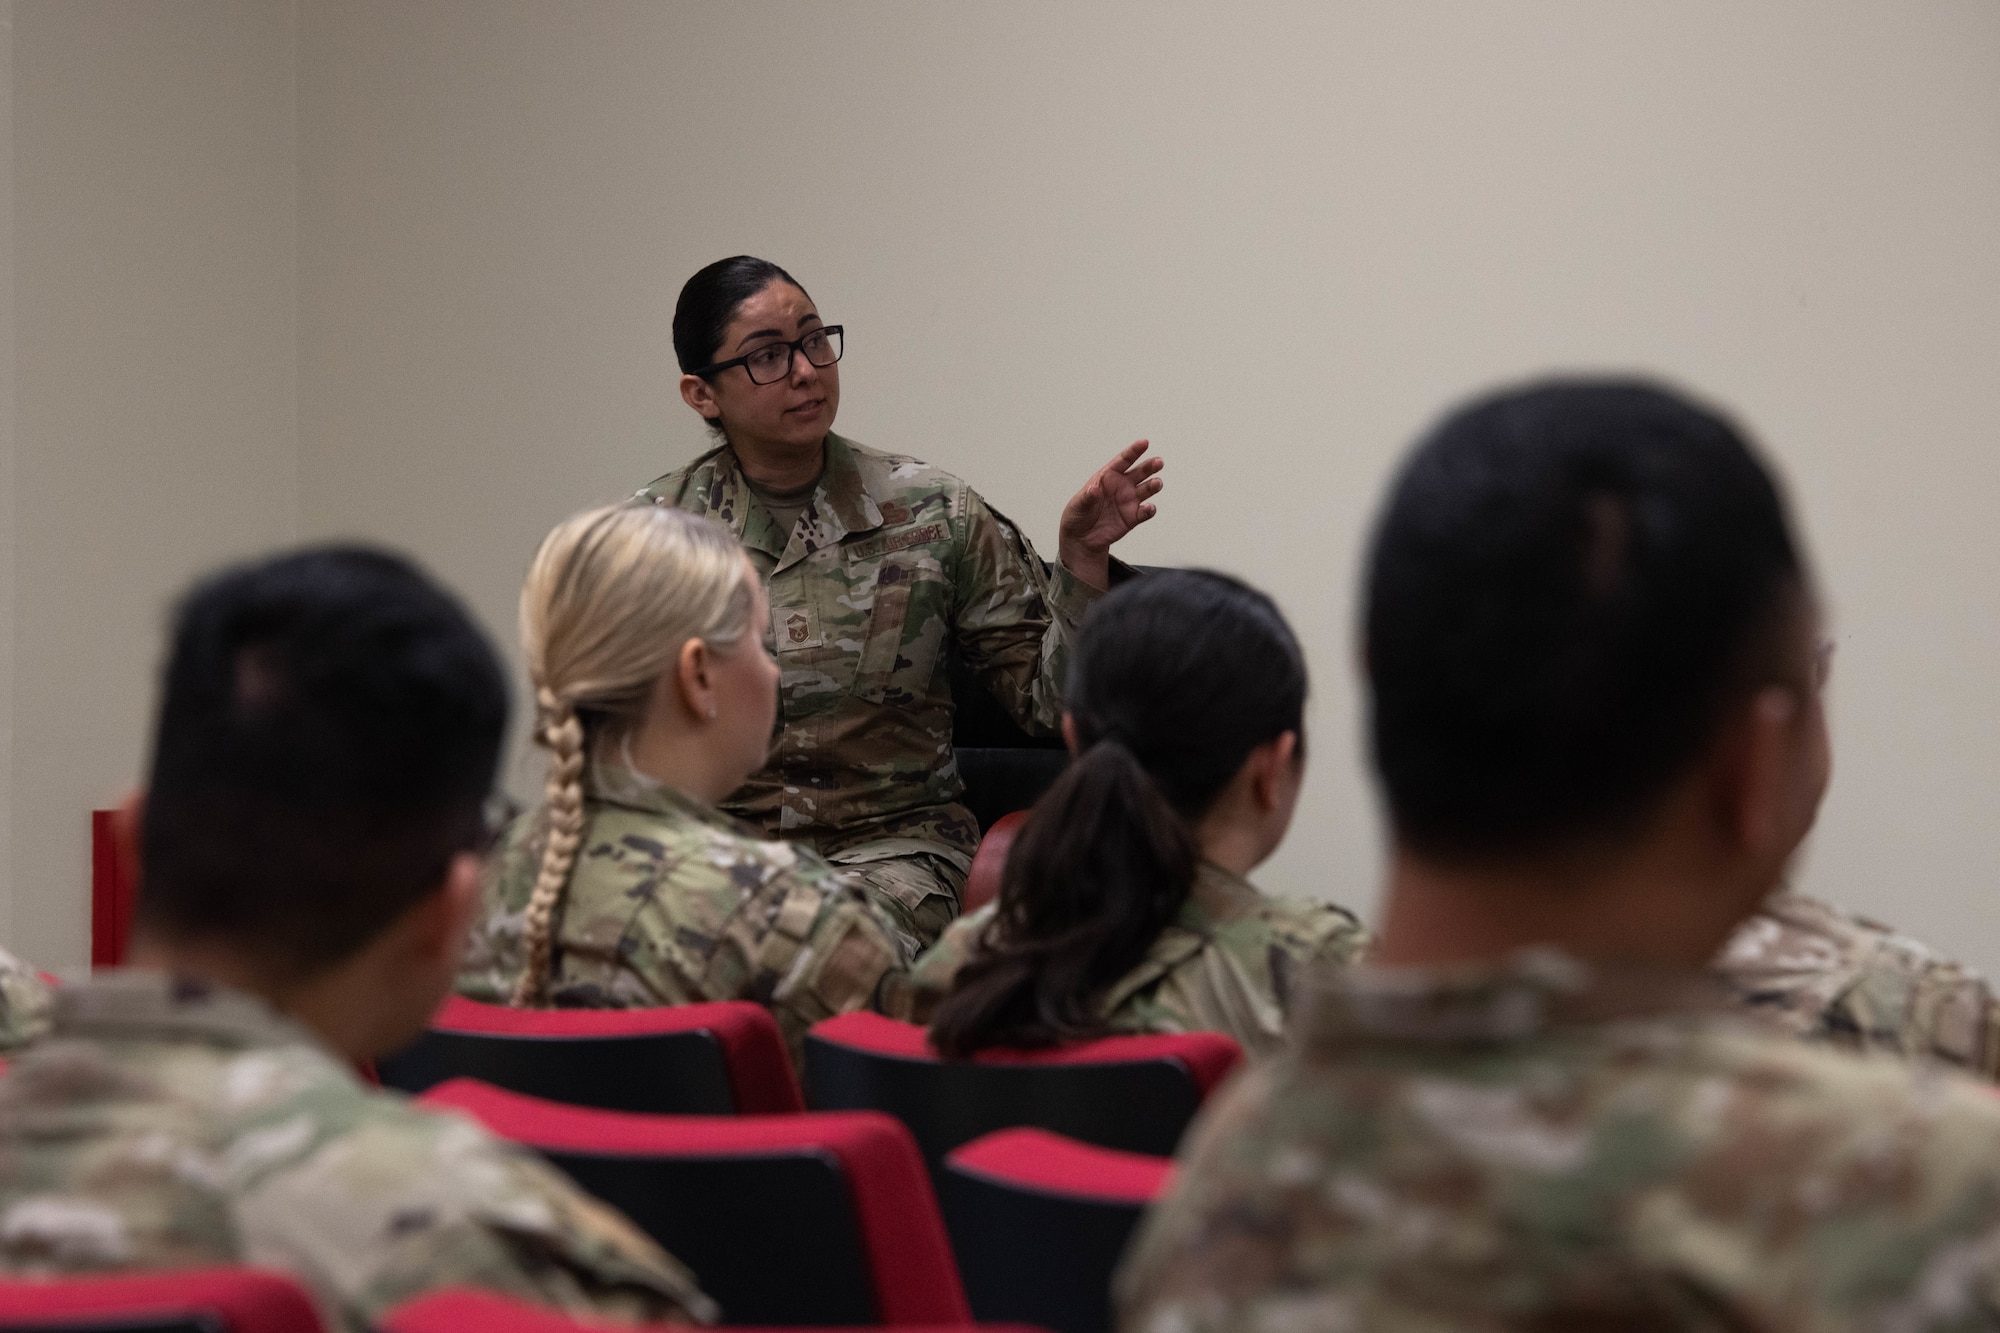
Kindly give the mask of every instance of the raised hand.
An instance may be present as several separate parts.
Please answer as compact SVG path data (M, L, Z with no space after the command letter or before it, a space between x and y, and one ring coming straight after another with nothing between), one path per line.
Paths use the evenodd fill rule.
M1163 460L1157 457L1144 458L1150 442L1141 438L1123 449L1108 463L1097 471L1065 506L1059 526L1059 559L1076 577L1101 590L1109 586L1109 547L1158 512L1151 499L1161 492Z

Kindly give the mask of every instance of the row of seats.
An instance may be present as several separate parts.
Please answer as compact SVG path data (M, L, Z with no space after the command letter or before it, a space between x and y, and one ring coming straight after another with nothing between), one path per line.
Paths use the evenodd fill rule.
M991 1051L969 1061L940 1061L922 1028L859 1012L819 1023L806 1037L807 1105L768 1012L753 1004L723 1003L648 1010L521 1010L451 999L416 1045L380 1065L382 1081L475 1116L495 1132L538 1149L593 1192L619 1206L691 1267L732 1324L925 1323L968 1319L1026 1321L1066 1333L1095 1333L1110 1326L1108 1276L1141 1214L1169 1178L1168 1158L1198 1107L1242 1059L1236 1043L1216 1033L1113 1037L1043 1052Z
M593 1192L614 1202L691 1267L734 1325L918 1324L1020 1319L1065 1333L1095 1333L1110 1326L1107 1278L1146 1205L1167 1180L1168 1156L1202 1101L1242 1057L1221 1035L1113 1038L1046 1053L994 1052L968 1063L937 1060L922 1029L870 1014L848 1014L817 1026L806 1040L809 1106L769 1011L749 1002L634 1010L523 1010L450 998L417 1044L379 1064L379 1081L475 1116L497 1132L539 1149ZM1021 814L988 828L966 890L972 908L992 896Z
M909 1126L933 1169L948 1151L994 1129L1032 1125L1103 1146L1141 1153L1170 1154L1200 1103L1242 1059L1235 1041L1216 1033L1110 1037L1042 1052L989 1051L969 1061L942 1061L930 1049L925 1029L864 1011L818 1023L805 1038L805 1063L813 1110L884 1110ZM527 1010L453 998L446 1002L422 1039L376 1066L380 1082L417 1095L451 1078L474 1078L512 1091L605 1110L678 1115L769 1115L801 1112L807 1106L768 1011L748 1002L729 1002L628 1010Z

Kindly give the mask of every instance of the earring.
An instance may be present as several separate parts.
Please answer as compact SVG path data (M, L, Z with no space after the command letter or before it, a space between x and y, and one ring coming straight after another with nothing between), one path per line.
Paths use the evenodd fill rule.
M715 721L718 717L718 710L716 704L712 703L707 707L707 718Z

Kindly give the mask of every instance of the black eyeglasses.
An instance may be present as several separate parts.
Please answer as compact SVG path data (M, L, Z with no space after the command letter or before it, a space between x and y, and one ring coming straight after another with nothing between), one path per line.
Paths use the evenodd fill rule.
M766 344L743 356L718 362L691 373L702 378L709 378L729 368L741 365L753 383L761 385L776 383L788 377L792 371L794 354L802 353L813 366L823 368L833 366L843 355L844 325L830 325L817 328L796 340Z

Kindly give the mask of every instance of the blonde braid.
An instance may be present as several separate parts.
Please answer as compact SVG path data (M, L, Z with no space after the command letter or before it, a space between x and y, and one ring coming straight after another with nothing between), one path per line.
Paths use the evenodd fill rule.
M535 741L550 752L546 783L545 846L522 921L525 960L510 1001L518 1007L542 1003L552 967L554 923L575 868L585 830L584 774L590 748L628 737L642 722L655 686L675 665L685 642L695 637L727 652L751 633L756 575L730 531L712 520L671 508L631 504L586 511L561 523L544 539L523 586L520 604L523 652L537 702ZM579 712L593 718L588 733Z
M554 914L575 864L585 824L584 799L581 780L585 756L585 731L573 705L544 686L536 691L539 717L538 736L551 752L545 790L548 815L545 845L538 875L524 914L525 965L510 1001L516 1007L537 1005L550 973Z

